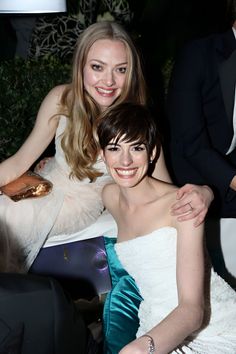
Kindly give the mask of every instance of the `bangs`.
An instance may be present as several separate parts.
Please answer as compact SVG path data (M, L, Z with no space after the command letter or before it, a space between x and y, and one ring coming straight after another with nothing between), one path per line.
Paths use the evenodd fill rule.
M111 138L108 143L112 142L115 146L116 145L120 142L129 143L134 143L138 145L143 145L141 144L148 145L147 143L146 134L142 134L144 135L142 136L136 131L129 131L128 133L126 128L125 131L119 131L112 137Z
M144 144L150 156L154 148L156 148L158 156L160 149L160 140L156 125L152 116L148 110L144 106L126 102L115 107L107 112L102 116L97 128L97 132L99 140L100 146L103 149L112 142L112 144L116 145L120 142L134 143L138 145Z
M122 126L119 124L116 125L116 123L114 120L109 122L110 124L103 125L98 128L98 135L100 135L100 145L103 150L108 144L112 142L112 144L116 145L120 142L135 143L138 145L144 144L145 146L149 146L150 138L148 132L145 128L145 126L140 127L143 129L140 129L139 124L133 124L133 121L131 125L127 124L128 122ZM101 133L101 127L103 128Z

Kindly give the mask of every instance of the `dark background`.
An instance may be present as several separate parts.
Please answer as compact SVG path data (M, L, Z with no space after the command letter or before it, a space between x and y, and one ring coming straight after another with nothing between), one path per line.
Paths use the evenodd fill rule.
M129 0L130 9L135 13L133 19L130 25L130 29L137 32L140 37L140 41L144 50L148 53L154 53L158 62L162 62L166 57L174 55L180 46L188 39L201 36L221 30L225 28L227 22L226 5L228 0L148 0L144 1L136 0ZM0 58L11 58L14 54L16 44L16 40L13 29L12 29L7 15L0 15ZM77 8L75 5L75 0L69 0L69 10L74 12Z
M168 137L168 128L165 116L165 96L167 87L166 82L169 78L173 61L180 48L190 39L205 36L212 33L222 31L228 26L227 9L227 0L129 0L129 5L134 15L131 22L125 25L136 41L142 54L149 95L149 104L157 118L163 138L163 147ZM25 139L31 129L41 101L50 89L54 86L69 81L69 69L59 62L44 61L40 58L36 58L36 62L26 60L22 61L15 59L16 46L17 42L15 33L11 25L9 15L0 15L0 122L0 161L13 154ZM78 13L79 5L79 0L68 0L68 14ZM45 151L45 156L54 153L49 146L49 152ZM66 58L69 65L71 58ZM102 0L96 2L101 5Z

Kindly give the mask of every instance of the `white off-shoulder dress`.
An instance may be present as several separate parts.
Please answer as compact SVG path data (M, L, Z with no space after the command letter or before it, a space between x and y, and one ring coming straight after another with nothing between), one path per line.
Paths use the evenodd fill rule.
M152 328L165 318L177 305L178 301L176 281L176 254L177 232L175 228L171 227L163 227L147 235L123 242L114 245L119 260L124 268L134 279L139 289L143 300L140 305L139 310L139 315L140 325L137 333L137 337L141 336ZM236 292L220 277L212 269L206 269L206 285L209 279L209 286L206 286L206 296L205 320L201 329L190 336L177 348L170 353L223 354L236 354Z
M98 221L103 212L103 206L101 198L101 191L104 185L112 180L108 176L103 160L98 160L95 167L104 174L93 183L87 178L81 181L77 179L69 179L70 169L65 159L63 151L61 147L61 137L66 125L67 118L61 115L55 138L56 151L55 155L46 165L40 174L51 181L53 184L53 191L47 196L36 199L28 199L15 202L6 196L0 195L0 271L5 272L27 272L45 241L51 238L55 239L63 233L64 240L72 234L85 230ZM109 222L114 225L114 221L109 215ZM99 232L102 233L101 226Z

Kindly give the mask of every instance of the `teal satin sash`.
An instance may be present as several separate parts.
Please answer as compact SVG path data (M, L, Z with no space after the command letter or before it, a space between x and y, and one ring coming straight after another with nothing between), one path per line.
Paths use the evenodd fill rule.
M115 238L105 238L105 243L108 261L112 282L112 289L107 295L104 306L103 318L104 340L104 354L116 354L127 344L136 338L136 334L139 325L138 312L139 306L142 299L137 286L134 280L125 270L122 266L115 252L114 247L116 240Z

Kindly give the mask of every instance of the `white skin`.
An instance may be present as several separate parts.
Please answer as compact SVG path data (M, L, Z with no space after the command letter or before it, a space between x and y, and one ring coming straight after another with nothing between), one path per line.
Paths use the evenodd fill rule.
M86 90L96 101L102 110L111 105L121 92L125 81L127 62L127 54L123 43L116 40L103 39L95 42L89 50L84 69L84 86ZM36 121L33 129L29 136L19 150L11 157L0 164L0 187L15 179L21 175L32 166L53 139L55 135L58 124L58 118L53 116L58 113L58 109L60 105L60 99L66 85L61 85L52 89L44 99L37 114ZM188 184L183 187L177 192L175 201L171 207L174 215L178 215L180 221L195 218L195 225L202 223L208 210L210 204L213 199L213 194L210 188L206 186L198 186ZM154 171L153 176L165 181L171 181L165 163L162 151ZM47 160L38 166L38 171L42 168Z
M102 110L103 110L110 106L120 95L125 81L127 64L127 56L125 46L121 41L112 41L103 39L105 40L99 40L93 44L89 51L86 63L84 69L84 85L85 89L94 99L100 106Z
M203 317L204 300L203 295L204 271L203 240L203 224L196 228L192 220L181 222L169 213L169 209L175 199L176 190L174 186L147 176L148 163L148 157L145 145L138 145L120 140L116 146L111 143L101 153L110 174L116 183L105 186L103 190L103 203L116 220L118 227L118 243L144 235L162 227L171 226L177 229L177 267L176 278L178 298L178 305L171 313L147 333L152 336L160 354L167 354L180 344L187 336L200 327ZM140 337L124 347L118 354L146 354L148 350L148 337Z

